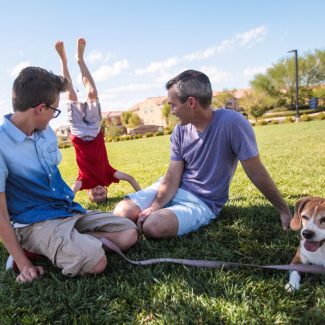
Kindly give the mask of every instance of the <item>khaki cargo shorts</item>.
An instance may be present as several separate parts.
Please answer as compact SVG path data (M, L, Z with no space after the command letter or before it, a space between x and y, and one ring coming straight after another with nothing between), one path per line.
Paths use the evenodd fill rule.
M54 219L32 224L22 228L14 228L22 247L28 250L45 256L50 259L53 264L62 269L62 274L69 276L81 275L90 271L100 260L105 255L101 241L88 233L97 232L118 232L130 229L136 229L136 225L128 219L114 216L113 214L106 212L89 211L85 214L75 214L71 217Z

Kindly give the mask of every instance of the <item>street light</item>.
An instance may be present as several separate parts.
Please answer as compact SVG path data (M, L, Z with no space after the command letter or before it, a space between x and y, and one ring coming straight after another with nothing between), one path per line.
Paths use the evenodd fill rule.
M299 92L299 88L298 71L298 53L297 49L293 49L295 50L288 51L287 53L294 53L295 55L295 72L296 90L296 114L295 118L297 122L298 121L300 117L299 110L299 96L298 98Z

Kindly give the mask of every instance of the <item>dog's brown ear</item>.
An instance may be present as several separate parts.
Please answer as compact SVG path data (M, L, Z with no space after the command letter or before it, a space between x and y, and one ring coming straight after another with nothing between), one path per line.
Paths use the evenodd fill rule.
M305 197L296 202L294 216L290 223L290 226L292 230L296 231L300 230L301 226L301 212L304 207L306 203L312 199L311 197Z

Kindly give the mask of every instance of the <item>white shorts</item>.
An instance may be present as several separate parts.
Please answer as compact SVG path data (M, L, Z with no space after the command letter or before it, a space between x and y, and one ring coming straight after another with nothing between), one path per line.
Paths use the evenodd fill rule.
M100 131L101 127L101 109L99 101L79 102L73 102L73 101L67 104L68 121L70 128L71 134L80 138L95 138Z
M179 226L177 235L181 236L197 230L201 227L208 224L217 217L204 202L191 193L183 189L179 188L172 200L167 203L164 208L168 209L174 213L177 217ZM126 197L132 200L142 211L150 206L156 197L159 186L161 181L160 180L145 189L126 195Z

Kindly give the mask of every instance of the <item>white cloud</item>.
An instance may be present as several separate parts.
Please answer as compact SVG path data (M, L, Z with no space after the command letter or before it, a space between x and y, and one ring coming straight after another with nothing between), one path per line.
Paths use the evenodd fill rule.
M85 61L90 62L88 63L92 64L97 61L102 61L103 59L103 53L101 51L97 50L93 50L93 52L92 50L86 58L85 56Z
M118 75L124 70L128 68L128 61L124 59L125 60L117 61L111 66L107 65L102 66L92 74L95 81L95 82L99 82L107 80L110 77Z
M227 81L231 80L231 75L227 72L220 70L219 71L216 67L208 66L203 66L199 69L203 72L208 76L212 84L219 84L224 82Z
M215 55L217 49L216 47L212 47L204 50L200 50L183 56L183 60L187 61L200 60L205 59L214 55Z
M85 61L91 64L92 64L98 61L101 62L105 62L109 61L109 59L113 56L109 53L105 54L98 50L94 50L89 53L89 54L85 59Z
M13 78L17 77L20 72L20 71L26 67L31 65L31 63L27 61L23 61L25 62L21 62L14 67L10 69L7 69L8 74Z
M247 77L252 77L256 75L257 74L261 73L265 73L267 69L266 67L248 67L243 70L243 75Z
M115 94L107 93L109 92L105 92L100 94L99 95L99 100L102 101L110 100L117 97L116 96Z
M145 91L153 89L160 87L159 85L153 84L129 84L129 85L118 87L111 88L107 91L110 93L114 93L129 92L134 92Z
M175 56L164 61L152 62L145 68L141 69L136 69L135 74L137 75L141 75L149 73L161 72L167 69L169 69L176 65L179 61Z
M167 71L173 67L184 62L199 60L203 60L216 55L220 53L228 52L233 50L237 47L252 47L256 42L262 41L267 32L265 26L261 26L242 33L239 33L230 39L223 40L220 45L215 46L200 50L190 53L186 54L179 58L177 57L172 57L162 61L155 62L151 62L146 68L136 69L135 74L138 75L142 75L152 73L160 72L161 76L156 78L158 81L162 80L162 76L168 73Z
M179 73L175 73L164 71L162 71L159 76L158 76L154 79L155 83L159 84L159 86L163 85L163 86L172 78L178 74Z
M236 37L238 39L241 46L245 46L250 47L255 43L260 41L264 39L264 37L266 34L266 28L265 26L261 26L256 28L245 32L241 34L237 34Z
M136 104L144 100L142 99L144 98L136 98L132 99L124 99L126 100L121 99L113 101L112 100L106 101L101 101L101 106L103 111L110 111L123 110L127 110L132 107Z

